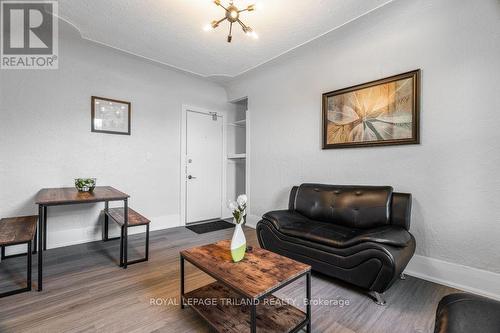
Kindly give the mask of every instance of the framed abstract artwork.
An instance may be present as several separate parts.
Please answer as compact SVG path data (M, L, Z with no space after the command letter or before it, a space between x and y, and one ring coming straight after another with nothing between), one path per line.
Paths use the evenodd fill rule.
M330 92L323 94L322 104L323 110L323 149L329 149L389 145L418 144L420 139L419 127L420 69L409 72L370 82Z
M91 96L91 131L94 132L129 135L131 134L131 103L129 102L106 98Z

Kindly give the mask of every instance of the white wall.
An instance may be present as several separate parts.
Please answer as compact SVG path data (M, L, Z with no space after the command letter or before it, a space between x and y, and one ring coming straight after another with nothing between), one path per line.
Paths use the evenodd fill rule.
M252 127L250 135L251 155L251 215L261 215L267 211L286 207L289 190L292 185L308 182L340 184L374 184L393 185L396 191L411 192L414 197L411 233L417 238L417 254L500 274L500 129L500 2L496 0L398 0L325 36L234 80L227 85L229 99L248 95ZM322 93L408 71L422 68L421 128L422 140L421 145L331 150L321 150L321 97Z
M73 186L74 177L97 177L99 185L110 185L131 195L130 206L152 219L152 230L179 225L180 157L180 119L182 103L217 110L228 109L226 93L222 87L196 77L180 73L81 39L77 32L60 22L60 57L59 70L0 71L0 217L16 216L37 213L33 198L41 187ZM99 239L100 235L99 212L104 204L49 208L48 245L52 247ZM92 95L132 101L132 136L90 133L90 99Z

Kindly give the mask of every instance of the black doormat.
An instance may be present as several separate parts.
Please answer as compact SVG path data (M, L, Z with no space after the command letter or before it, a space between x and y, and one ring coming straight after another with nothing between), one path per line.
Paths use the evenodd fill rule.
M206 223L188 226L185 227L198 234L202 234L215 231L231 228L235 226L235 225L226 221L221 220L217 220L217 221L208 222Z

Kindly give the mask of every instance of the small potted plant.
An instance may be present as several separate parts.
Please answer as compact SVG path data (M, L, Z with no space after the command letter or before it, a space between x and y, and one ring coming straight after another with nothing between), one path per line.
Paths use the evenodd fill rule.
M231 242L231 255L234 262L239 262L244 258L246 250L246 239L242 227L246 221L246 215L247 197L244 193L237 198L236 202L232 201L229 202L229 208L232 212L234 222L236 226Z
M92 192L94 189L96 185L96 178L79 178L75 179L75 186L79 192Z

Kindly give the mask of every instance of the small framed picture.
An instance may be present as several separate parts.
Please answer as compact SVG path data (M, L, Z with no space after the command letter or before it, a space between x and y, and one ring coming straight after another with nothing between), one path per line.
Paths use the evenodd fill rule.
M131 135L131 103L129 102L106 98L91 96L91 131L94 132L114 134Z

